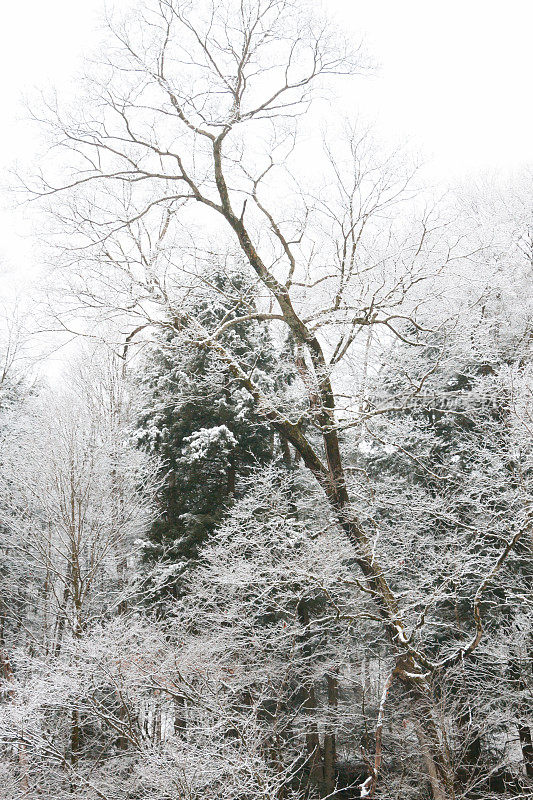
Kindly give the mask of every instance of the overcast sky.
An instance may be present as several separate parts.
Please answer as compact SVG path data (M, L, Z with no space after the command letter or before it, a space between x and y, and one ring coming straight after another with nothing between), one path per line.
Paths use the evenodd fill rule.
M375 120L383 136L408 140L427 162L432 179L454 182L469 174L488 169L514 170L533 159L533 105L531 101L533 8L531 0L398 0L323 0L325 4L358 39L363 34L369 50L381 67L375 77L359 83L359 94L353 104ZM28 127L21 119L24 113L19 104L21 95L39 86L66 85L80 68L83 56L98 40L97 26L103 0L21 0L3 3L0 30L0 106L3 115L0 130L0 170L5 172L14 159L23 160L34 144ZM8 235L10 245L0 246L4 262L15 259L14 235ZM13 226L10 214L4 214L0 223ZM127 5L129 0L120 0L114 5Z

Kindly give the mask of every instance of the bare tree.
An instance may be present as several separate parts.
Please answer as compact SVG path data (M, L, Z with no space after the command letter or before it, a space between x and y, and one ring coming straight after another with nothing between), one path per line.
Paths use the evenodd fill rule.
M405 688L435 799L455 797L453 769L435 688L438 676L472 656L483 639L482 601L486 590L530 527L529 515L498 548L473 590L468 631L459 626L454 647L441 653L425 647L385 564L381 563L373 529L355 501L357 490L342 433L392 409L388 406L366 407L360 363L375 364L380 350L396 339L416 349L449 316L458 293L452 286L477 247L463 243L463 233L448 233L435 211L399 215L398 206L410 198L409 173L398 175L386 160L376 163L364 156L366 140L350 132L344 154L335 142L321 155L311 132L321 118L335 135L339 129L324 98L331 95L333 79L362 71L362 59L304 4L290 0L246 0L216 4L158 0L111 28L113 45L88 85L82 108L70 114L51 103L47 119L54 142L60 147L61 163L53 160L32 190L49 201L70 243L65 256L78 311L116 317L127 333L149 323L173 329L184 345L210 349L249 395L286 445L292 447L325 495L333 523L350 541L358 571L353 584L373 605L389 641L394 682ZM291 404L265 391L238 350L222 344L219 337L244 317L229 318L213 327L191 312L191 298L213 291L205 265L231 260L255 275L256 295L247 317L269 324L278 338L287 340L299 383L299 400ZM406 374L400 403L420 394L434 366L413 381ZM379 759L376 754L376 769L364 792L375 792ZM235 305L246 305L247 298L238 296Z
M76 670L75 650L88 628L100 619L114 616L128 595L127 558L134 558L134 539L143 532L153 513L151 503L155 487L155 469L148 458L135 447L122 359L100 349L86 352L72 369L68 388L43 390L25 407L25 413L12 414L8 424L2 464L2 511L8 548L6 554L8 572L21 573L22 595L4 611L9 621L9 644L16 652L17 681L9 662L5 661L6 679L25 694L33 684L35 692L18 721L15 710L15 730L8 724L8 732L33 761L47 744L43 739L38 746L30 728L25 725L39 696L39 682L49 680L43 675L41 663L47 663L50 676L66 667ZM83 697L78 694L65 706L69 711L69 739L63 760L75 767L83 746ZM34 735L42 728L40 721Z

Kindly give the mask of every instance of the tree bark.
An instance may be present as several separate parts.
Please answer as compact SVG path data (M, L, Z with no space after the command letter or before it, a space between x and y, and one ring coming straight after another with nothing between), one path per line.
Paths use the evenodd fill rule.
M438 728L433 718L433 699L429 693L420 689L417 695L412 697L412 704L415 715L413 720L420 745L422 756L431 787L432 795L435 800L454 800L455 796L454 781L454 773L447 749L438 732ZM413 690L409 686L409 693L412 694Z
M332 721L329 717L329 714L333 715L338 703L338 679L333 675L326 675L327 686L328 706L328 716L324 738L324 753L323 757L324 765L324 792L325 796L329 796L335 791L336 785L336 736L332 726Z
M533 779L533 744L531 730L530 726L526 725L518 725L518 732L526 774L529 779Z
M324 774L323 755L316 721L313 720L310 724L306 736L306 746L308 762L309 776L309 783L313 786L317 786L322 796L322 791L324 784ZM316 713L317 707L316 693L314 687L310 687L305 705L306 711L311 714Z
M17 752L20 775L20 786L24 793L29 793L29 772L26 747L21 735L17 747ZM8 653L4 646L2 634L2 640L0 643L0 677L9 684L14 684L14 673ZM4 694L9 700L13 700L14 694L14 687L7 690Z

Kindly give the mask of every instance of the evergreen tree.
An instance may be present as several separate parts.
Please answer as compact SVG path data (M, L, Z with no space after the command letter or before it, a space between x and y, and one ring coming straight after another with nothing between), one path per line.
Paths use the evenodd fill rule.
M275 455L275 444L270 427L257 413L249 396L232 378L228 370L217 362L211 351L192 345L186 346L176 329L179 325L173 320L168 334L160 338L146 362L143 381L148 391L146 410L141 420L140 443L162 459L162 487L159 494L160 515L150 529L144 551L145 561L152 564L150 581L156 596L170 592L179 598L183 590L183 579L233 500L240 494L239 481L254 468L273 459ZM240 353L255 380L281 391L291 377L279 368L279 355L267 330L259 321L249 319L230 326L220 337L220 341ZM254 306L254 284L241 273L217 271L210 276L196 305L196 312L207 330L212 330L222 323L248 315Z

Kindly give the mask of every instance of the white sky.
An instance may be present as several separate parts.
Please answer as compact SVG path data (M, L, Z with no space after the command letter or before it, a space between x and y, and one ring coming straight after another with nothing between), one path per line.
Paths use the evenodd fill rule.
M533 159L532 54L533 0L414 0L322 0L357 39L363 34L368 48L381 66L377 76L360 82L354 106L375 119L381 136L407 140L428 164L429 174L438 181L458 180L470 173L488 169L514 170ZM104 0L3 0L0 21L0 106L3 115L0 130L0 176L16 160L23 161L34 145L30 129L20 118L26 113L19 104L21 95L40 86L67 85L81 65L83 55L98 40L97 23ZM20 253L30 253L15 231L5 231L6 226L16 229L16 217L4 212L0 219L4 231L0 244L0 258L4 262L20 261ZM119 0L114 5L127 5L129 0Z
M433 164L435 174L443 179L460 177L471 171L490 168L516 169L524 163L533 161L533 106L531 101L533 70L531 35L533 28L533 0L372 0L351 2L347 0L325 0L348 18L351 26L365 30L367 44L382 65L379 76L368 82L364 89L366 101L376 108L382 128L409 138Z

